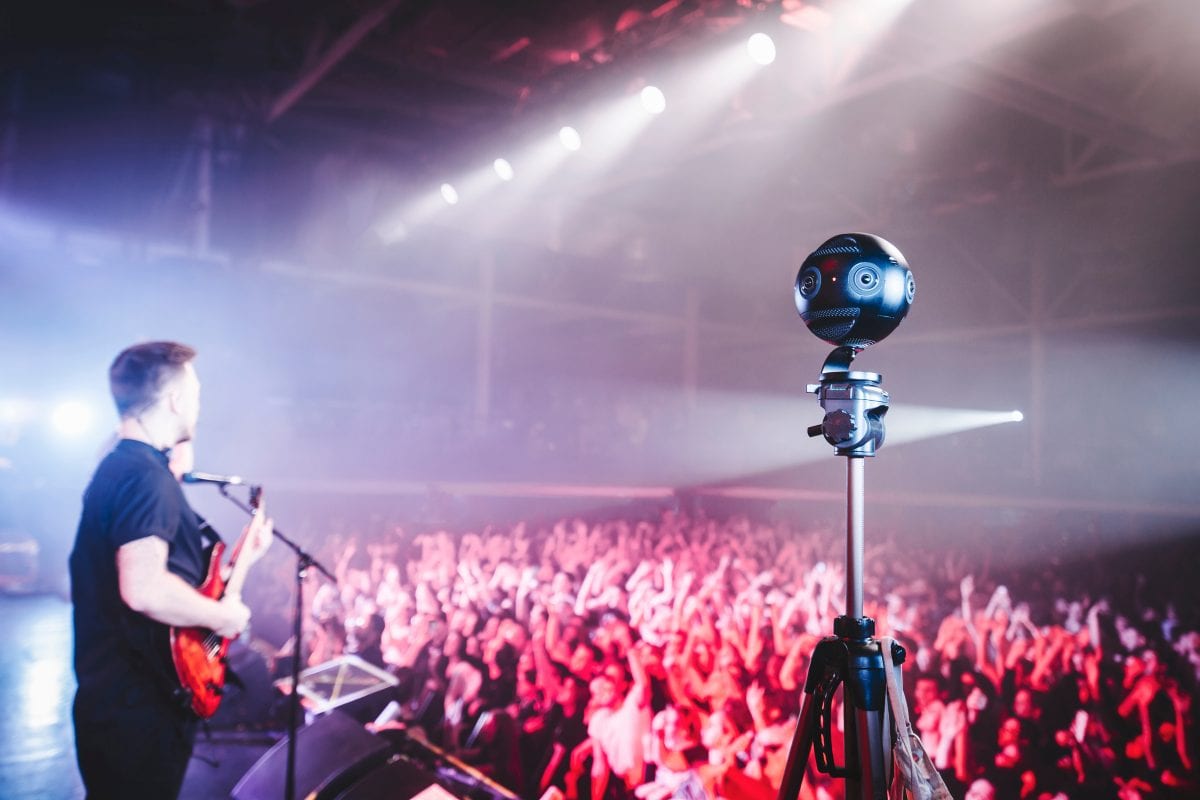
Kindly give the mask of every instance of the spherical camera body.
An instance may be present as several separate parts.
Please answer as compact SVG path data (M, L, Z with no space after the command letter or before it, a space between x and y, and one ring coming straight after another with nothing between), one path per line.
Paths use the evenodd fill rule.
M872 234L848 233L830 238L805 259L797 275L794 294L797 310L812 333L831 344L861 350L883 339L895 329L907 314L914 297L915 285L912 273L900 251L888 241Z

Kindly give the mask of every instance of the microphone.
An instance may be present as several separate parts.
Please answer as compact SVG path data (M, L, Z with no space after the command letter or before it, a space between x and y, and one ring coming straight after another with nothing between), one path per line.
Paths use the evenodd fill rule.
M200 483L209 483L221 485L242 485L246 483L242 477L238 476L226 476L194 471L182 474L182 482L191 484Z

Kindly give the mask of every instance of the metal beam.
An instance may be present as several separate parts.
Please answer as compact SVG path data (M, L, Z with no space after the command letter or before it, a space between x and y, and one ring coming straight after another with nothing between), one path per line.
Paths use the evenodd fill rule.
M275 100L268 113L267 123L275 122L316 85L340 62L348 55L377 27L382 24L405 0L383 0L353 23L311 66L300 74L294 83Z
M1025 67L1016 65L977 62L947 68L931 75L934 79L975 94L991 102L1009 107L1056 127L1076 132L1107 143L1129 153L1153 161L1159 159L1200 158L1200 150L1156 133L1132 121L1133 116L1121 113L1111 103L1104 104L1063 87L1054 85Z
M802 103L797 106L795 117L805 118L861 97L867 96L913 79L933 75L949 67L1018 40L1075 16L1078 12L1067 3L1056 6L1048 6L1022 15L1006 23L997 25L979 38L963 37L959 41L927 43L915 49L918 55L880 69L872 74L846 83L806 104Z
M495 278L496 265L494 254L485 251L480 258L480 285L478 306L474 417L477 431L483 432L490 417L494 352L493 338L494 330L494 318Z
M1166 157L1133 157L1114 163L1079 169L1059 175L1051 176L1051 185L1060 188L1072 187L1121 175L1150 170L1159 170L1168 167L1200 160L1200 152L1184 152L1177 155Z
M593 197L631 185L637 185L660 178L680 166L728 146L745 147L751 136L763 146L793 134L799 122L857 99L888 90L895 86L921 77L934 76L943 70L1004 46L1077 15L1077 10L1065 4L1027 13L989 30L983 36L946 42L924 43L910 49L917 55L906 56L869 74L841 83L808 99L795 103L792 111L771 120L773 127L755 126L753 131L719 130L709 137L695 140L675 158L642 168L635 174L620 175L598 183L587 195Z
M400 292L448 298L459 298L478 302L482 296L479 288L458 286L379 275L307 269L280 262L269 262L262 265L265 271L300 278L318 280L349 287L384 289ZM497 305L570 314L586 317L641 323L655 323L671 327L683 327L684 317L661 313L633 311L602 307L587 303L541 298L505 292L494 292L492 296Z
M203 255L208 253L211 239L213 165L214 161L214 133L212 120L202 115L195 125L195 144L197 149L196 186L193 221L193 247L198 254Z
M688 286L685 292L685 321L683 331L682 383L687 406L689 410L695 409L699 382L700 358L700 334L701 306L699 292L695 286Z
M951 239L950 246L957 254L956 261L969 267L978 277L982 281L989 285L991 296L1002 298L1018 317L1028 318L1030 310L1013 292L1009 285L997 278L994 270L989 269L978 258L975 250L967 248L961 239Z
M390 63L433 78L441 82L454 84L469 89L481 92L511 101L522 99L529 91L529 85L499 77L494 70L484 73L479 73L456 67L444 61L433 63L411 58L407 59L386 59L384 63ZM378 54L372 56L379 58Z
M13 171L17 156L18 134L18 117L21 110L24 92L23 76L20 71L14 70L9 77L6 95L2 101L2 111L0 111L0 194L6 192L12 185Z

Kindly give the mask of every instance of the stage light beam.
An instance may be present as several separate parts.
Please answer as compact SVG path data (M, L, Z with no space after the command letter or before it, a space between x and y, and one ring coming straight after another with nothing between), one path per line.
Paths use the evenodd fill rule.
M447 204L452 206L457 204L459 200L459 194L453 185L449 183L443 183L440 188L440 195Z
M805 429L822 421L822 410L813 396L712 390L698 390L688 412L691 421L661 440L662 447L646 465L652 469L647 480L664 485L703 485L718 482L727 483L834 458L834 451L822 437L810 438ZM911 405L907 402L892 406L886 416L885 452L940 438L975 431L1016 421L1013 411ZM639 406L650 408L676 408L681 401L677 390L654 386L641 386L633 396Z
M515 172L510 162L503 158L496 158L493 162L493 168L497 175L502 181L509 182L515 177Z
M887 443L892 444L911 442L998 425L1023 421L1024 417L1021 411L994 411L927 407L921 406L904 406L889 411Z

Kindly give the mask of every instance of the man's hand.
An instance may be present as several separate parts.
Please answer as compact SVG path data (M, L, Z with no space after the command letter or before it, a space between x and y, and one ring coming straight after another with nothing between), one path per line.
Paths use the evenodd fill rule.
M244 542L242 551L237 558L248 558L248 563L252 563L260 559L269 548L273 540L273 520L266 517L264 506L260 504L243 532Z
M250 618L250 609L236 597L229 596L222 599L219 603L222 615L226 619L220 626L213 629L215 633L225 638L237 638L248 626Z

